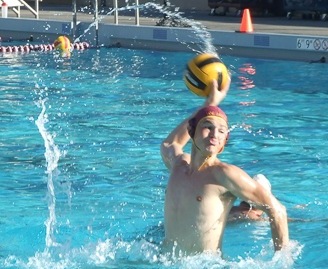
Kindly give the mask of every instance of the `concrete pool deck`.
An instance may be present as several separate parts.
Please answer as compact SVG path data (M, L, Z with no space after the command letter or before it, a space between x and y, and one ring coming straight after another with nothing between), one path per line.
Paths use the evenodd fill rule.
M323 58L328 59L328 22L319 20L303 20L299 18L288 19L284 17L276 17L252 16L252 22L254 30L252 33L238 33L241 22L241 17L233 16L210 16L208 12L182 11L183 17L202 24L211 35L213 45L217 48L219 53L239 56L306 61L317 61ZM98 44L108 46L117 46L144 49L159 49L176 51L187 50L199 50L200 36L195 33L195 29L184 27L185 28L156 26L163 16L157 12L150 12L140 11L140 24L135 26L134 10L120 11L118 15L118 24L114 24L114 15L106 15L109 11L100 8L100 23L97 32L94 25L90 27L93 22L93 12L86 9L82 12L77 12L77 27L76 36L82 41L86 41L94 45L96 38ZM31 35L41 42L52 42L57 35L68 35L72 37L71 23L73 19L71 7L58 7L52 6L50 7L41 7L38 20L34 19L32 14L25 10L21 10L21 18L15 18L13 13L9 13L10 18L0 18L0 35L3 39L10 38L14 40L27 38Z

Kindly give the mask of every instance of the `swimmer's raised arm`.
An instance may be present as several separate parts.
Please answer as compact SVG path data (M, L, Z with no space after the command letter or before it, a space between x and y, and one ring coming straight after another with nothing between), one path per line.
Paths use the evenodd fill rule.
M168 169L170 169L174 166L175 162L185 156L187 162L189 159L189 155L184 155L183 148L188 142L190 138L188 131L188 122L197 111L195 113L186 119L176 127L162 143L161 146L161 152L162 158L164 162ZM219 91L217 81L213 80L211 84L211 90L210 95L206 99L202 107L207 106L216 106L220 104L223 100L227 94L230 84L230 79L226 86Z
M245 172L241 169L235 166L231 165L227 165L224 169L225 179L222 184L235 196L238 197L244 201L253 204L258 208L262 210L268 215L270 223L273 242L275 251L277 251L289 244L289 239L288 222L286 209L274 196L271 192L267 190L260 184L254 180Z

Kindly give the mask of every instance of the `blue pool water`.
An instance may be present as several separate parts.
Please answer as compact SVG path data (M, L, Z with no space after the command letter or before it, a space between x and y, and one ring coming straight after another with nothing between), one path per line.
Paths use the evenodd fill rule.
M222 57L232 74L231 91L222 106L228 114L232 129L230 141L222 156L223 160L240 166L250 174L263 173L271 180L273 192L288 209L291 244L289 249L274 256L267 222L252 223L248 222L228 223L224 239L224 258L206 254L178 259L171 259L160 254L159 246L163 236L163 202L168 173L160 159L159 146L163 138L184 118L204 101L189 92L181 79L186 63L195 53L175 53L102 48L98 50L75 51L70 60L60 60L53 53L34 52L23 55L6 54L0 58L0 113L1 117L0 160L0 268L223 268L326 268L328 259L325 253L328 244L327 191L328 154L327 147L327 65L228 57Z

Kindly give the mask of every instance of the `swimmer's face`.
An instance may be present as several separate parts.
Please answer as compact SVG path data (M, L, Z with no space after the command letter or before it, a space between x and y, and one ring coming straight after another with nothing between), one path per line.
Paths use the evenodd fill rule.
M217 154L222 152L224 146L228 135L228 126L225 120L220 117L214 116L209 116L204 118L198 123L195 134L194 141L197 146L200 150L204 150L211 154Z

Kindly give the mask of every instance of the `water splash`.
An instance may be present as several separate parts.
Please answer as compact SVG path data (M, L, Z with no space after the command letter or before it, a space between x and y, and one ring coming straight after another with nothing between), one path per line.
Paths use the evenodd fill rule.
M200 48L200 52L217 54L215 48L212 43L212 38L210 32L206 28L206 27L199 22L192 19L184 18L182 12L174 11L170 11L165 7L161 5L152 2L148 2L140 5L127 5L123 7L119 8L114 8L105 14L98 17L98 19L91 23L87 29L85 29L83 33L74 40L74 42L80 42L80 40L85 34L89 32L91 28L96 26L104 17L112 15L114 12L119 11L133 10L142 9L154 9L159 12L165 15L167 19L172 20L179 21L181 25L185 27L189 27L193 29L194 33L201 43L199 44ZM181 41L182 45L184 43ZM187 46L189 44L184 44Z
M47 174L48 203L49 217L45 222L46 228L46 239L45 237L46 245L46 252L50 247L59 245L55 240L54 235L54 231L56 224L56 198L55 194L54 181L58 174L58 162L60 158L61 153L54 141L53 136L46 130L45 126L48 121L48 117L46 113L46 104L45 106L46 99L39 101L38 106L42 108L41 112L35 122L42 137L44 141L45 151L45 155L47 166L46 174Z
M221 253L204 253L191 256L185 256L173 257L161 253L159 246L142 239L142 240L123 241L116 238L112 238L102 241L100 239L97 243L85 245L80 248L72 249L60 256L60 259L55 259L48 253L42 253L38 252L26 262L14 256L8 256L3 264L5 268L35 268L40 269L47 268L60 269L69 268L73 269L77 268L81 269L100 268L148 268L193 269L206 268L210 269L221 268L230 268L239 269L248 268L259 269L263 268L282 269L291 269L299 258L302 251L303 246L295 241L291 241L290 246L284 250L276 252L272 258L272 250L269 245L263 246L260 252L252 257L248 256L243 258L239 257L232 259L222 258Z
M270 130L263 129L253 130L251 126L244 123L240 123L242 124L235 124L229 127L229 132L232 132L237 129L240 129L248 133L253 136L261 136L265 138L276 139L289 140L288 138L283 136L282 134L277 134L273 132Z
M182 12L174 11L174 12L167 10L167 8L157 4L148 2L145 5L146 8L152 8L164 14L168 20L178 21L184 27L189 27L193 29L194 33L201 43L201 47L200 48L201 52L207 53L211 53L216 54L216 49L213 45L212 42L212 38L210 33L203 24L197 21L183 17L183 13Z

